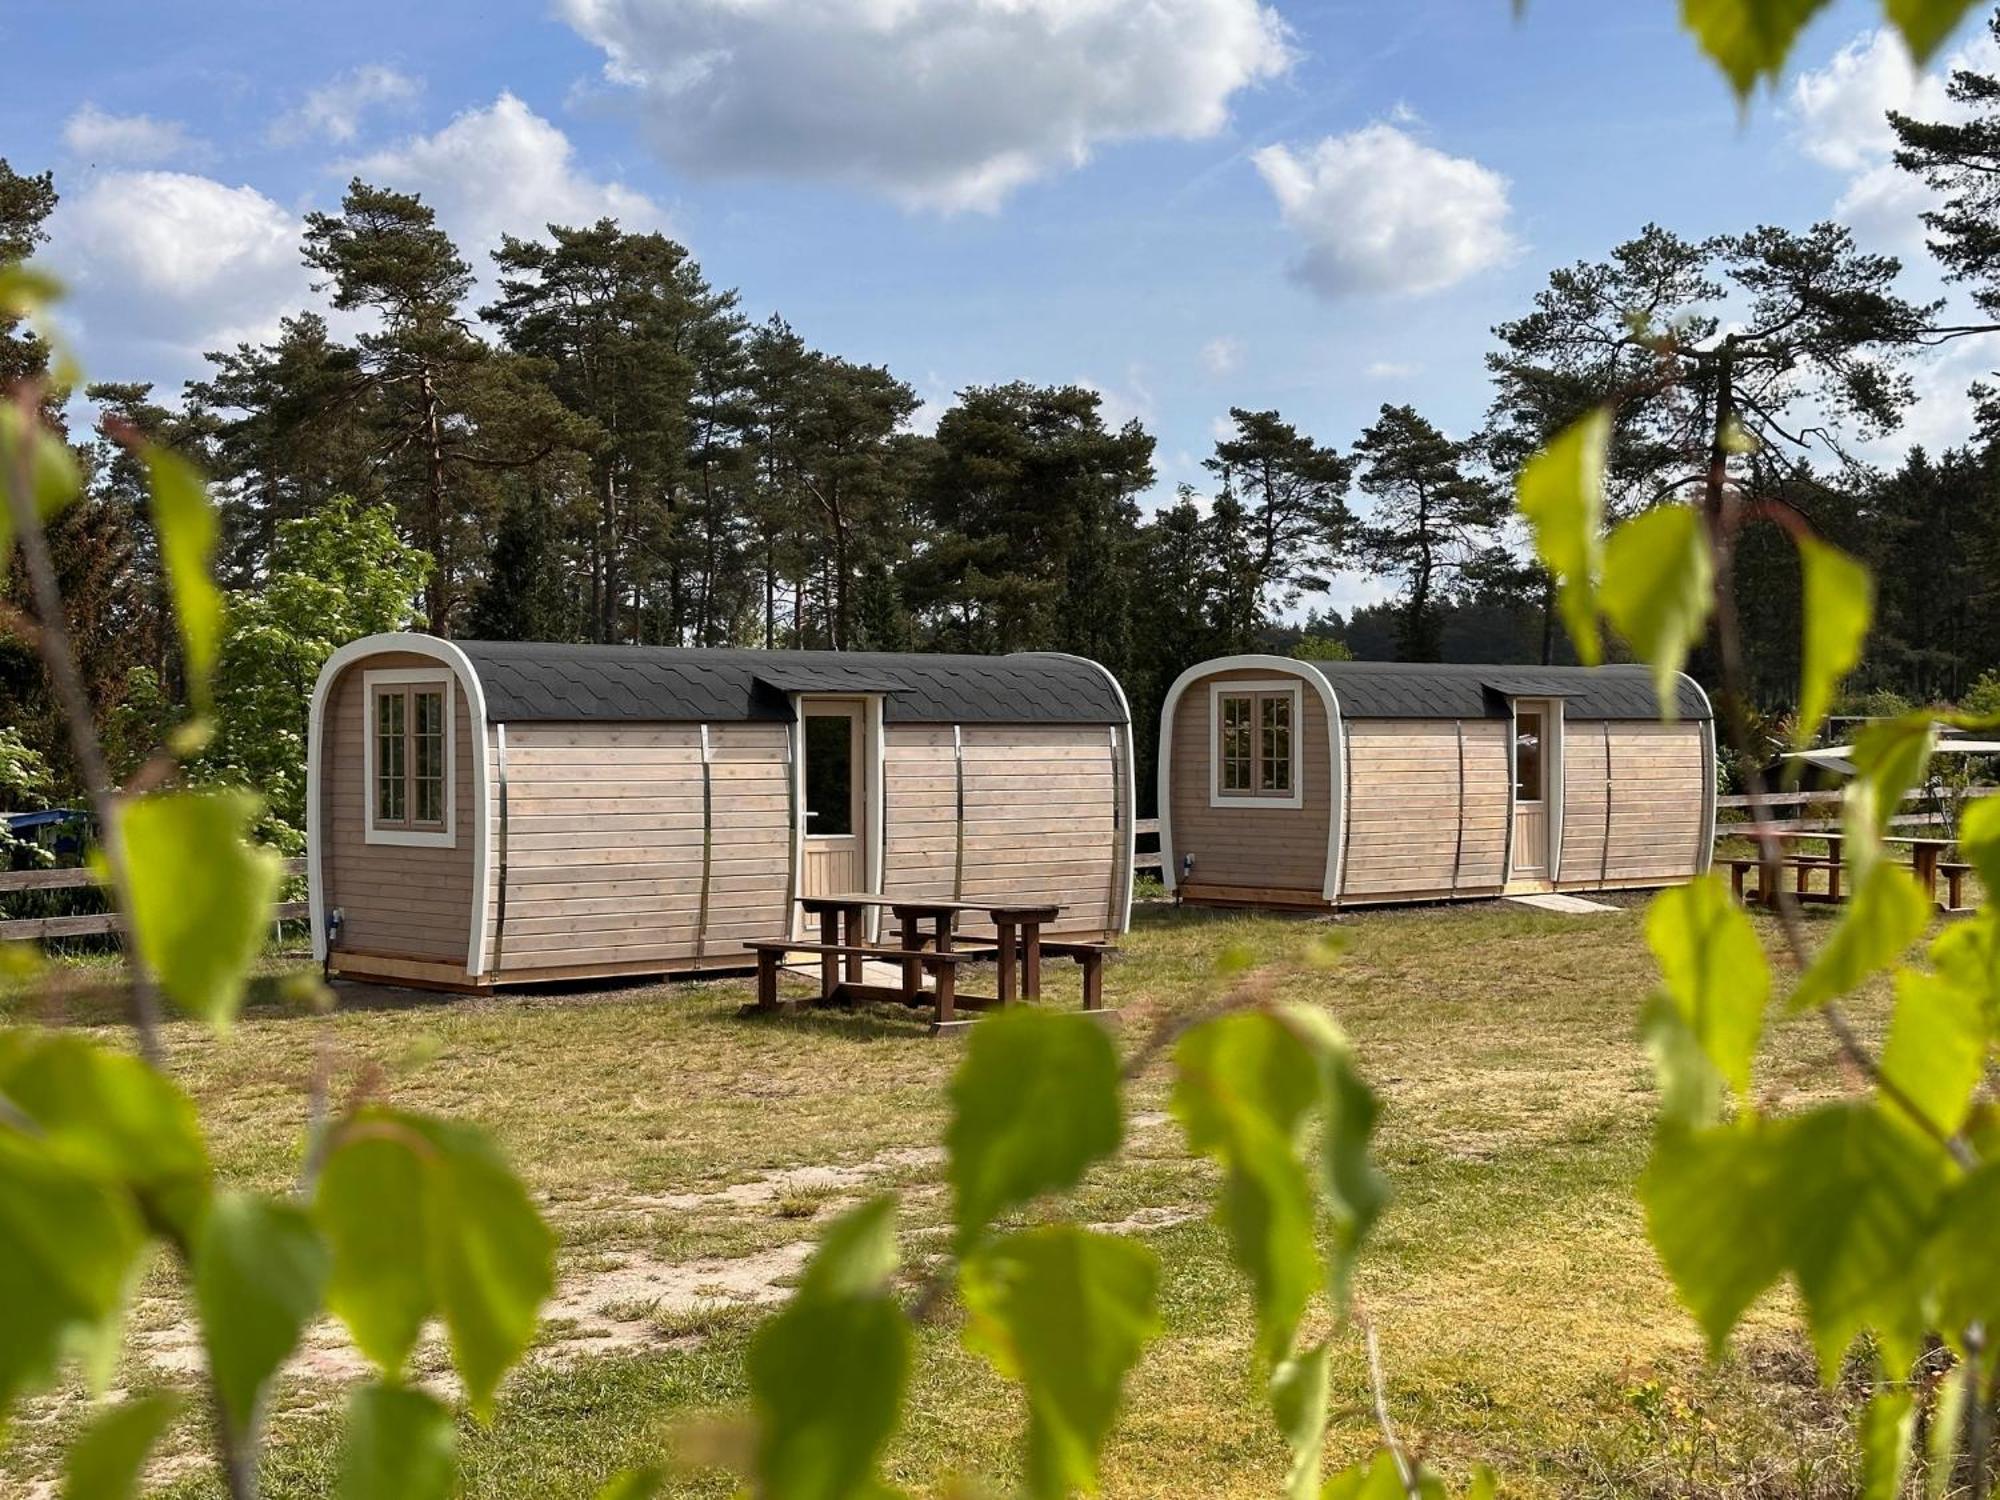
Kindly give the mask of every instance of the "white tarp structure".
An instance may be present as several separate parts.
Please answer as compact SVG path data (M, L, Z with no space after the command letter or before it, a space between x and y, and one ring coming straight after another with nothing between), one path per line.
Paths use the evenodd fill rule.
M1786 759L1801 760L1820 768L1849 776L1859 774L1851 759L1854 749L1853 745L1837 745L1787 754ZM2000 741L1946 737L1938 740L1932 753L1979 756L2000 756Z

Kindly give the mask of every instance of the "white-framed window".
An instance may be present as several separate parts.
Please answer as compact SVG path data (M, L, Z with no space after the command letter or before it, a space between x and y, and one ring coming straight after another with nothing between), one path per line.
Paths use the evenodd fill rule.
M378 844L455 847L455 683L449 670L418 668L364 671L364 797L366 842Z
M1300 684L1295 680L1217 681L1211 685L1211 805L1302 806L1299 753L1303 729Z

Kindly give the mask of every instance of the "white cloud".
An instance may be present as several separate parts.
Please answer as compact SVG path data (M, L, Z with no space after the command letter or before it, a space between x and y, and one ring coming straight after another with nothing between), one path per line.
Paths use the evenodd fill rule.
M1210 375L1220 378L1235 374L1242 366L1246 351L1245 344L1239 337L1224 335L1209 340L1201 349L1201 362Z
M1255 152L1254 161L1276 199L1284 222L1306 242L1294 272L1304 284L1329 297L1371 293L1416 294L1440 290L1511 258L1520 248L1506 225L1510 210L1507 178L1477 162L1426 146L1393 125L1379 123L1299 149L1276 144Z
M96 165L155 165L206 154L206 147L178 121L156 119L147 115L113 115L86 101L65 123L62 139L70 151Z
M1366 366L1365 373L1368 378L1380 380L1396 380L1407 379L1421 373L1422 366L1418 364L1392 361L1376 361Z
M677 168L707 174L752 174L840 181L882 192L907 205L944 210L996 210L1012 190L1045 175L1084 164L1102 143L1150 137L1204 138L1225 129L1230 100L1240 89L1283 73L1293 60L1287 31L1276 10L1258 0L560 0L569 24L606 53L605 77L639 98L654 148Z
M540 234L547 223L586 224L608 215L630 230L662 228L666 215L651 199L619 183L597 181L578 170L573 146L564 133L513 95L503 92L490 107L463 112L440 130L342 165L342 171L383 186L420 193L471 260L483 266L486 252L498 246L503 231L526 237Z
M1947 97L1945 79L1954 68L1969 67L1991 73L2000 63L2000 51L1987 31L1950 54L1934 72L1916 68L1901 41L1886 29L1858 35L1834 55L1824 67L1801 74L1793 83L1786 109L1796 147L1810 159L1845 175L1847 179L1833 209L1866 243L1910 255L1922 253L1924 234L1919 215L1936 200L1920 178L1893 165L1896 137L1886 117L1891 110L1927 120L1963 120L1968 112Z
M308 283L299 255L300 219L257 190L187 173L154 170L102 173L62 201L52 219L49 261L74 283L76 316L87 349L125 356L147 348L187 362L202 351L271 335L280 317L308 301ZM108 379L124 372L100 358L95 361Z
M318 137L339 145L354 141L367 115L378 109L405 109L414 103L423 88L419 80L390 66L374 64L350 69L308 93L304 103L275 122L270 132L273 140L284 145Z

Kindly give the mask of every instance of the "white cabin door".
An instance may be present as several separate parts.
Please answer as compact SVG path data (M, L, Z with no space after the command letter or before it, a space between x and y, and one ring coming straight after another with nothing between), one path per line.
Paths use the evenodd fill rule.
M1549 882L1553 872L1551 853L1552 824L1550 786L1554 755L1552 739L1554 716L1548 703L1522 700L1514 704L1513 777L1513 830L1510 881L1533 885Z
M808 896L866 890L864 795L864 704L845 701L807 701L801 702L802 750L800 813L802 818L800 894Z

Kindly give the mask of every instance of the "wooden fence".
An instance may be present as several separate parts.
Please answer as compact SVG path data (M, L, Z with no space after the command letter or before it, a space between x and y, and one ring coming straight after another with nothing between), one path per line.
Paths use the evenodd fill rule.
M1761 799L1769 820L1762 825L1774 834L1829 832L1839 827L1838 818L1806 816L1815 807L1837 808L1844 794L1837 790L1771 792ZM1931 827L1944 821L1934 810L1898 813L1887 820L1892 828ZM1717 810L1751 810L1754 800L1746 795L1729 795L1716 798ZM1719 839L1748 833L1752 825L1748 820L1740 823L1718 822L1715 833ZM1918 789L1905 794L1902 805L1928 801L1929 791ZM1980 786L1969 789L1968 796L1975 799L2000 792L2000 787ZM1787 808L1795 815L1789 819L1772 816Z
M0 920L0 941L105 935L115 930L115 918L110 912L71 916ZM24 892L92 888L98 883L90 870L77 868L0 872L0 898ZM276 904L272 912L272 920L301 919L309 914L309 902L293 901ZM284 861L284 874L294 876L304 873L306 861L301 857Z
M1134 875L1149 872L1160 874L1162 867L1162 856L1158 848L1159 819L1138 819L1134 824L1135 844L1150 838L1155 846L1150 850L1136 850L1133 862Z

